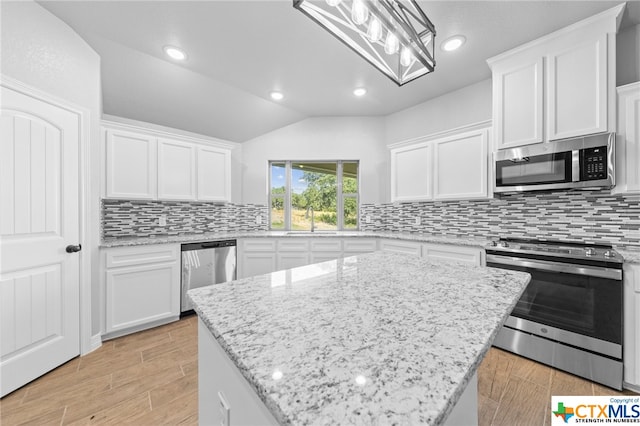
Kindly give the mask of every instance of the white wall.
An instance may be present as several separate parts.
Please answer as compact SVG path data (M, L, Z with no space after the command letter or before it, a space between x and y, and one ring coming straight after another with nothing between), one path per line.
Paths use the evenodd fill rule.
M91 156L89 167L90 172L89 181L85 183L90 186L90 210L87 219L89 229L88 242L82 249L90 252L92 266L92 336L100 332L100 300L98 272L99 214L99 194L100 174L98 144L101 107L100 57L71 28L33 1L3 2L0 28L2 73L35 88L90 110L91 141L84 141L84 150L88 149Z
M388 174L387 165L388 154L384 137L384 119L375 117L322 117L306 119L243 143L243 202L248 203L268 204L268 160L359 160L361 181L360 198L362 203L376 203L388 201Z
M407 140L491 119L492 115L492 91L491 78L446 94L415 106L387 116L385 120L386 130L385 139L388 144Z
M640 25L634 25L620 31L617 36L616 53L616 86L620 86L635 82L640 80Z

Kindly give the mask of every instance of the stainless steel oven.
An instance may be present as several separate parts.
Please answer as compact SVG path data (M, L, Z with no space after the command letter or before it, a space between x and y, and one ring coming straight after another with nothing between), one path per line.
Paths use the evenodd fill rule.
M617 389L622 388L622 347L623 343L622 262L620 257L610 246L510 239L498 241L494 247L487 249L487 266L528 272L533 277L497 338L494 345Z

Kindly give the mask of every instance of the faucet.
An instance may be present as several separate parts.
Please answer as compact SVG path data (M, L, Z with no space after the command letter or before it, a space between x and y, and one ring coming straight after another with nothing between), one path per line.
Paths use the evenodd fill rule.
M309 206L308 209L308 211L311 211L311 232L314 232L315 228L314 217L314 210L312 206Z

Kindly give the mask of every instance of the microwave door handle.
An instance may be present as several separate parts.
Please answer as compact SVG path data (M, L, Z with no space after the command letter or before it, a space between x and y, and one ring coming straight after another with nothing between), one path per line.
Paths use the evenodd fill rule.
M580 181L580 150L573 150L572 153L571 169L572 173L572 182L576 182Z

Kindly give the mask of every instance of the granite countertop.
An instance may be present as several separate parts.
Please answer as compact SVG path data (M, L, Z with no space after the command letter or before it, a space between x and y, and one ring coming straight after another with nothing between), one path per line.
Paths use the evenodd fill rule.
M311 265L192 290L188 293L199 316L277 420L284 424L441 424L453 408L530 279L530 275L520 272L445 262L433 263L418 257L392 253L376 252Z
M618 247L614 246L614 249L624 258L625 263L629 263L640 264L640 246L630 246Z
M478 237L463 237L427 234L371 231L343 231L331 232L321 231L313 232L295 231L291 232L283 231L252 231L254 232L209 233L185 235L146 237L132 237L120 238L116 240L102 241L100 247L104 248L130 246L176 243L182 243L243 238L342 238L346 237L353 238L382 238L438 244L465 246L481 248L486 248L494 238L490 239ZM640 263L640 246L614 246L614 250L623 256L625 263Z
M382 232L372 231L349 231L327 232L323 231L309 232L261 231L253 232L215 233L209 233L188 235L122 238L115 240L103 241L99 246L105 248L112 247L191 242L243 238L342 238L346 237L353 238L384 238L431 243L478 247L483 248L491 241L484 238L464 237L411 233Z

